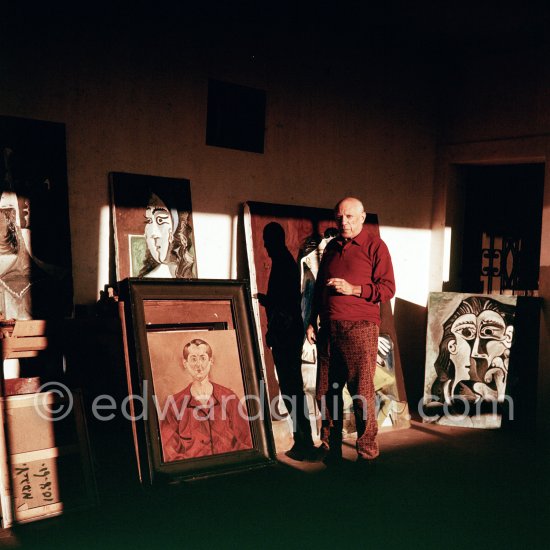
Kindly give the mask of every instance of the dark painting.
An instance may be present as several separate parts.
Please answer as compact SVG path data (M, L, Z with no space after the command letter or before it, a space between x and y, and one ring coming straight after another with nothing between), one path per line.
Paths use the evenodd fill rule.
M2 149L0 215L1 230L0 275L0 311L5 319L45 319L72 315L73 292L69 213L68 203L65 128L64 124L11 117L0 117L0 145Z

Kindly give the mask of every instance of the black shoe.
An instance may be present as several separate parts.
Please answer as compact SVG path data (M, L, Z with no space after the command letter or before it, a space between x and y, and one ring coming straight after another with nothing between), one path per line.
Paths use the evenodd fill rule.
M332 452L328 452L322 461L328 467L335 467L340 466L342 465L344 461L341 453Z
M313 445L305 447L294 445L291 449L285 452L285 455L293 460L300 461L314 461L318 459L318 455L317 448Z

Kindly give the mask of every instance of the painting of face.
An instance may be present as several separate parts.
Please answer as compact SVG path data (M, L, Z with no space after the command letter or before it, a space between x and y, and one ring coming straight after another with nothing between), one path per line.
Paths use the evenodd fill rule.
M191 344L188 349L188 353L187 358L183 360L184 367L192 377L193 381L201 382L207 378L208 378L213 362L212 358L210 357L207 345L203 344L198 345L194 344Z
M506 396L510 356L514 333L515 297L502 296L497 297L468 295L451 293L431 293L430 300L428 326L428 341L425 398L425 403L447 405L451 408L458 403L464 408L464 403L474 405L484 401L503 403ZM435 353L435 337L439 341L437 358L433 360ZM440 336L435 335L441 331Z
M513 326L507 326L503 317L497 311L485 310L477 316L470 314L461 315L453 324L451 330L456 339L449 341L448 347L451 361L455 368L455 378L452 385L451 394L455 392L458 384L465 379L473 382L472 390L481 397L492 396L498 399L503 397L508 369L508 359L513 337Z
M117 279L121 280L127 277L150 278L197 278L197 270L189 180L114 172L110 173L111 199L115 240L115 253Z
M173 237L173 227L170 213L167 208L149 206L146 210L145 217L145 236L147 246L154 260L159 263L165 263L167 259L170 247Z

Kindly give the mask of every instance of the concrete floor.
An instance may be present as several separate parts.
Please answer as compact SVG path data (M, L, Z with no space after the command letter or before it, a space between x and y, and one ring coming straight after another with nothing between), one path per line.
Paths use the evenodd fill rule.
M373 470L363 471L354 464L355 453L352 446L345 446L345 466L329 470L321 463L297 463L280 454L278 463L268 468L145 491L132 482L126 483L115 460L111 471L100 471L99 480L101 504L93 509L15 527L3 541L5 546L16 548L66 548L82 550L93 548L274 548L420 548L425 549L474 548L548 548L550 498L547 454L533 436L509 429L491 431L426 425L413 422L410 429L385 432L380 435L381 458Z

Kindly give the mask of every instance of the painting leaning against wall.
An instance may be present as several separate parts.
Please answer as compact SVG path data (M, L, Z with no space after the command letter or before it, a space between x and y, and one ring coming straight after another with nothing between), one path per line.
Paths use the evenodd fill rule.
M151 278L197 278L197 270L192 215L190 184L189 180L123 173L110 173L110 180L115 242L117 281L128 277Z
M514 325L517 296L478 295L459 293L430 293L428 308L428 325L425 380L422 414L424 422L458 426L484 428L499 428L504 414L513 412L513 403L509 395L510 354L514 338Z
M68 200L65 124L2 116L0 120L0 147L2 152L0 184L0 314L5 319L29 320L65 317L72 315L73 299L72 268Z

